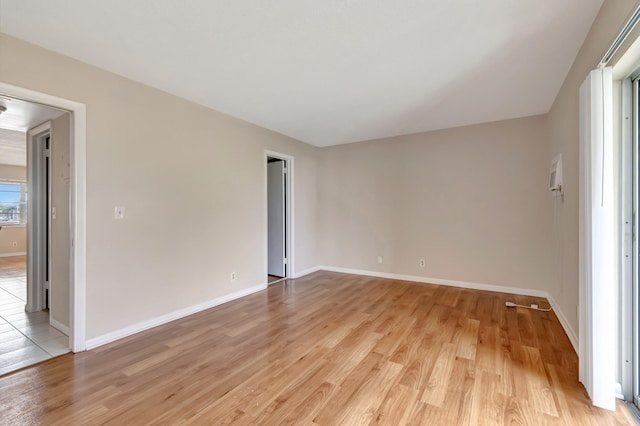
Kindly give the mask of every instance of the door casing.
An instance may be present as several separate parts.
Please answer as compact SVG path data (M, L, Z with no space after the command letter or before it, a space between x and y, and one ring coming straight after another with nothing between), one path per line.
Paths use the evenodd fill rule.
M28 189L27 240L28 253L27 260L27 297L26 310L30 312L37 312L46 308L45 294L47 289L47 281L46 272L49 262L46 245L49 237L47 222L49 221L49 190L47 172L45 165L47 153L46 140L51 135L51 122L45 122L27 132L27 181Z

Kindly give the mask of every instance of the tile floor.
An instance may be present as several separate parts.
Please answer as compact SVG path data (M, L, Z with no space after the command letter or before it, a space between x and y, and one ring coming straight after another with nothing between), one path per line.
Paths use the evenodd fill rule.
M69 352L68 337L49 325L49 315L47 311L32 313L26 312L24 308L26 300L26 256L17 256L13 257L0 258L0 376L14 370Z

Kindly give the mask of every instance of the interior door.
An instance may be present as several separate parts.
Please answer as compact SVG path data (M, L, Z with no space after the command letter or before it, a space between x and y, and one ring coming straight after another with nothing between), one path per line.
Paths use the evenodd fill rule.
M48 147L50 136L50 123L48 122L27 132L27 163L28 197L27 243L28 250L27 261L27 297L26 310L32 312L40 311L48 307L47 295L48 291L48 228L49 224L48 169L49 152Z
M280 160L267 163L267 185L268 207L268 274L280 277L285 277L286 248L285 241L285 225L286 221L285 212L286 203L285 190L285 161Z

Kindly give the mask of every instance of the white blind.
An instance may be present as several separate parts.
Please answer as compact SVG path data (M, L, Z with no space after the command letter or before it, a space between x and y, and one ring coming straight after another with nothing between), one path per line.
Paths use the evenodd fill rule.
M614 165L613 161L612 90L612 68L602 68L590 72L580 89L580 200L580 272L579 379L584 385L595 406L615 410L616 320L616 293L614 247L614 202L613 189Z

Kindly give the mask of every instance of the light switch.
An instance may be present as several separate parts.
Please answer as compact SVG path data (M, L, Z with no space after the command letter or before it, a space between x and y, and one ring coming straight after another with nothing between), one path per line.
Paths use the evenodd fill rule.
M115 206L114 218L117 219L124 219L125 211L125 207L123 206Z

